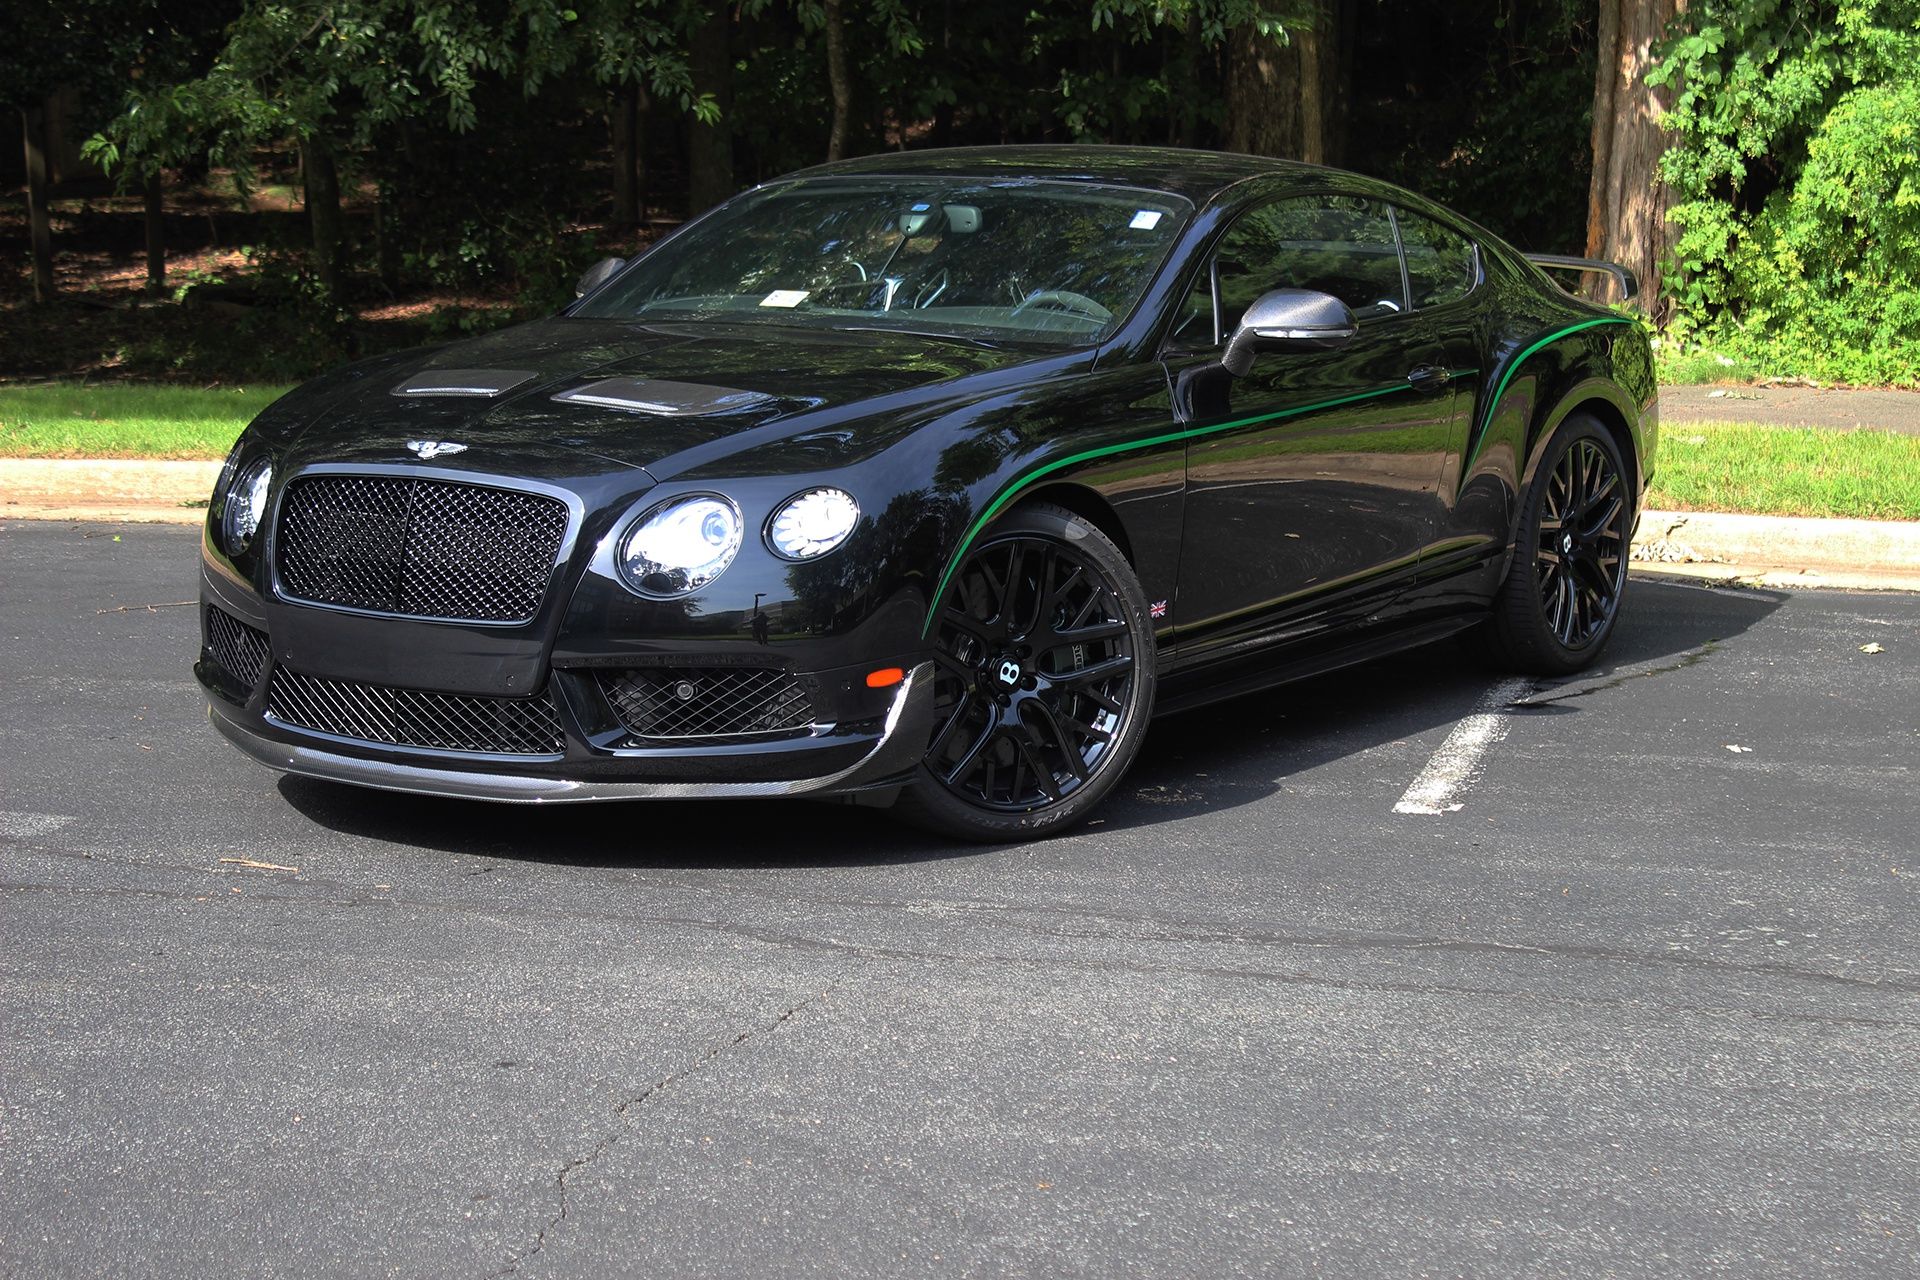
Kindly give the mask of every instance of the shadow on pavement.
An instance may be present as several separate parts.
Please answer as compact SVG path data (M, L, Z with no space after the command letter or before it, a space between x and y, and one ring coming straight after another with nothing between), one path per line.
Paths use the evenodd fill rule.
M970 856L989 848L931 837L891 820L884 812L852 805L793 801L684 801L542 806L499 805L373 791L297 777L282 777L278 787L290 805L316 823L341 833L461 853L569 865L663 868L703 867L888 866ZM1137 763L1083 833L1130 829L1228 810L1274 795L1292 776L1451 724L1477 709L1491 682L1503 678L1477 661L1471 639L1447 642L1156 722ZM1555 683L1592 684L1619 672L1696 659L1759 623L1790 599L1782 592L1706 588L1638 579L1630 587L1626 611L1602 663L1563 682L1543 681L1548 698ZM1578 705L1548 703L1550 713L1580 714Z

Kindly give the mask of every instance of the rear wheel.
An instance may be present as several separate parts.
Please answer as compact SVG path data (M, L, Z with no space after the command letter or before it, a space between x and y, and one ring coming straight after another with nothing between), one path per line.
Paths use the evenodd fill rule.
M1137 753L1150 713L1155 685L1154 642L1144 595L1123 555L1096 526L1062 507L1037 503L1015 510L968 552L938 603L934 626L936 726L916 784L903 793L895 813L925 830L975 841L1016 841L1062 829L1085 817L1115 785Z
M1555 432L1527 494L1513 561L1495 601L1489 627L1495 648L1508 665L1529 673L1558 675L1580 670L1596 659L1613 632L1626 583L1634 502L1627 471L1616 440L1595 418L1576 413Z

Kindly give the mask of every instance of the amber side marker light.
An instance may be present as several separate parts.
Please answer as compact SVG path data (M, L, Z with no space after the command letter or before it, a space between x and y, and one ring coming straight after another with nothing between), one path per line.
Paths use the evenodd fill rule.
M871 688L885 688L901 683L904 679L905 674L902 668L895 667L874 670L866 676L866 685Z

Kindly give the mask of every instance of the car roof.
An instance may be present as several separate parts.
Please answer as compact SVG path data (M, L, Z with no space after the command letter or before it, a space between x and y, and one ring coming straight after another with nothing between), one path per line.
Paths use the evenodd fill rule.
M1231 186L1255 177L1294 177L1302 187L1337 178L1369 186L1379 186L1355 175L1304 163L1236 153L1156 147L1056 144L954 148L879 153L805 169L792 176L809 178L836 175L928 176L985 179L1035 178L1128 186L1177 194L1203 206Z

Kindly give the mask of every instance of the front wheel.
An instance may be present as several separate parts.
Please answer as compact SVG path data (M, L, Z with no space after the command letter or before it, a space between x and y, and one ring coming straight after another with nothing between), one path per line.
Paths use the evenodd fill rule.
M1018 841L1061 830L1085 817L1117 783L1136 755L1150 715L1155 687L1154 639L1144 595L1125 557L1096 526L1062 507L1037 503L1018 508L971 548L947 584L935 612L935 730L915 783L902 794L895 813L929 832L982 842Z
M1628 556L1634 504L1627 470L1615 438L1593 417L1575 413L1564 422L1551 439L1527 493L1510 570L1495 599L1489 628L1495 648L1508 665L1531 674L1568 675L1593 663L1612 634L1627 581Z

